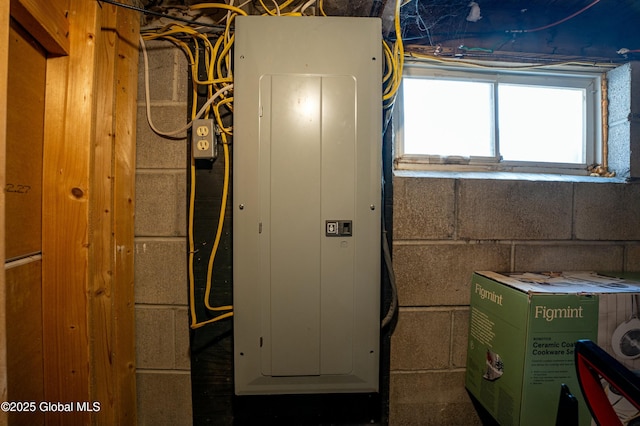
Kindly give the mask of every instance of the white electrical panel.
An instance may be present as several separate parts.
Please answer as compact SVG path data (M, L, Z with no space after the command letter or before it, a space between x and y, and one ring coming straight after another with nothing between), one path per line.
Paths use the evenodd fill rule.
M381 110L383 63L380 20L375 18L246 16L236 18L234 63L233 218L234 336L235 388L237 395L301 393L372 392L378 391L380 316Z

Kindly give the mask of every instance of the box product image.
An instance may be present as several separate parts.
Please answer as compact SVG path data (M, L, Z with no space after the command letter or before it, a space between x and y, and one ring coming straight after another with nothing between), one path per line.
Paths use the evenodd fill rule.
M555 424L561 385L565 383L578 399L580 426L590 425L592 421L588 408L582 396L574 365L574 345L578 339L591 339L631 370L640 370L640 320L638 316L640 281L592 272L538 273L499 273L482 271L473 274L471 286L470 320L465 384L468 390L501 425L538 425ZM623 402L615 406L624 425L639 416L635 410L625 410ZM615 395L608 390L609 399L614 403Z

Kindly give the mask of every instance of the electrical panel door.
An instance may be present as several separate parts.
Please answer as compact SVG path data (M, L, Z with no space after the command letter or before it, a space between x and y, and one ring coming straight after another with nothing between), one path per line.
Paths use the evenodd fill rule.
M236 18L234 69L234 100L233 181L234 195L233 238L235 388L237 394L372 392L378 391L380 315L381 112L381 72L383 63L380 19L367 18L247 16Z

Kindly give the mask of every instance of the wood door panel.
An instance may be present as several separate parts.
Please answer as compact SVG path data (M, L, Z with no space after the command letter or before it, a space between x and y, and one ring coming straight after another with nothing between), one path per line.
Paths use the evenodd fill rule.
M46 64L46 55L33 39L21 29L19 25L12 21L10 28L7 120L6 173L5 195L6 199L6 230L5 239L7 260L41 252L42 226L42 172L44 107Z
M42 313L41 268L41 260L26 263L6 269L6 291L7 303L6 310L7 332L7 367L8 401L33 401L37 403L44 400L43 380ZM37 409L33 412L21 412L9 413L9 424L14 425L31 425L44 424L44 413Z

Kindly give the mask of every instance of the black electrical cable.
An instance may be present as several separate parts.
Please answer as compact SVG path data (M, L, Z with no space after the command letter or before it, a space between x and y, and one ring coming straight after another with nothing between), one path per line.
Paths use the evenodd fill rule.
M384 174L385 170L382 164L383 169L382 171L381 192L382 206L381 210L382 244L383 258L388 278L391 291L391 298L389 307L385 316L381 322L381 329L385 328L392 323L398 312L398 300L396 279L391 254L389 239L386 224L386 218L385 214L386 204L386 194L385 190L386 180ZM384 139L387 131L387 127L385 123L385 129L382 134Z
M221 25L205 23L193 20L172 16L159 12L157 12L122 3L112 0L96 0L99 4L106 3L114 5L120 7L136 11L148 15L156 16L160 17L169 18L169 19L186 23L193 25L201 26L223 30L226 28Z
M386 229L383 224L382 239L383 251L384 259L390 283L391 291L391 302L386 315L381 322L381 328L384 328L391 323L396 314L398 306L397 289L395 275L393 268L389 245Z

